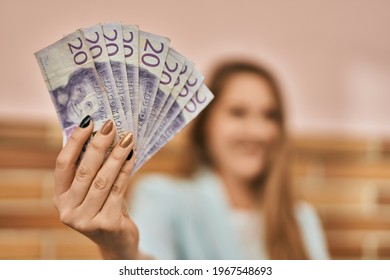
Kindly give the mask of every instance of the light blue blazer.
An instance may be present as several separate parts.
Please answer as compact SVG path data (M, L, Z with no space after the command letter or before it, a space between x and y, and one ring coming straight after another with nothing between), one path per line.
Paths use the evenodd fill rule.
M187 180L173 178L162 175L149 175L140 180L134 190L133 198L129 204L129 211L130 215L137 225L139 230L140 242L139 247L141 251L158 259L248 259L240 245L238 233L231 221L231 212L226 195L219 180L212 172L202 171L195 179ZM299 203L296 210L297 219L300 226L308 254L313 259L328 259L326 244L319 218L313 208L306 203ZM267 252L261 252L261 256L267 257Z

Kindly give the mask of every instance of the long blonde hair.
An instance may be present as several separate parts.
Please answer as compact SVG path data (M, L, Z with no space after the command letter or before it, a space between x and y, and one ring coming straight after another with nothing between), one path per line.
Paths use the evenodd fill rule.
M259 190L259 202L261 199L262 211L264 216L265 240L268 256L272 259L307 259L307 255L295 215L293 195L290 187L289 170L288 140L285 125L285 115L282 101L278 85L272 75L268 71L257 65L247 62L238 61L234 62L228 62L220 65L216 68L212 77L208 83L209 87L215 96L215 100L198 116L193 125L190 135L191 145L193 145L196 157L196 164L191 166L187 171L187 174L194 174L199 165L211 165L210 153L206 144L206 137L205 128L210 112L218 101L220 95L227 80L235 74L244 72L253 73L269 82L272 89L272 93L277 105L277 114L276 119L281 131L281 137L266 171L259 175L260 179L257 187Z

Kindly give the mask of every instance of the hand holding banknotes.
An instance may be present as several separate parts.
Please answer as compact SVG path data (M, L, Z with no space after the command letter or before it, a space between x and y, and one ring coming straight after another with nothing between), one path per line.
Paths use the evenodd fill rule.
M128 215L125 199L125 193L129 176L133 174L204 109L213 100L213 94L203 83L204 78L191 61L170 47L170 39L140 30L138 26L115 23L107 23L77 30L35 54L61 124L63 132L64 146L58 157L55 172L55 194L53 200L62 222L93 240L100 248L104 258L127 259L145 258L138 253L138 229Z
M99 247L104 258L123 259L133 259L138 258L138 229L128 215L125 199L125 193L129 176L133 169L135 160L134 145L134 138L131 133L127 133L113 148L107 157L107 154L116 136L116 128L112 120L108 120L95 135L89 144L80 162L76 164L84 145L93 132L94 124L88 115L73 132L57 159L55 173L55 193L53 199L54 205L58 209L61 221L94 241Z

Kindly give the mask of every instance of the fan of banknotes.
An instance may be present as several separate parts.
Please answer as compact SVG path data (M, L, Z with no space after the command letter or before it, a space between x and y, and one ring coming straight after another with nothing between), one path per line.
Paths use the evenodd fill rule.
M205 108L214 97L203 83L203 75L194 66L192 62L170 47L170 39L143 31L134 25L123 25L119 23L108 23L80 29L45 48L35 54L62 126L65 143L73 130L87 114L94 120L94 130L98 131L108 119L113 119L117 129L117 140L128 132L133 132L136 141L137 159L135 170L137 170Z

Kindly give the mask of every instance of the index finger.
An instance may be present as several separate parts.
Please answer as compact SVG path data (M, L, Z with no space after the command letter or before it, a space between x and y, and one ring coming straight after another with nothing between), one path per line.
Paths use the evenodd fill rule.
M60 195L68 190L74 178L76 170L76 164L84 145L91 135L93 128L93 122L88 114L81 122L79 126L75 128L67 142L59 154L56 161L55 174L55 195Z

